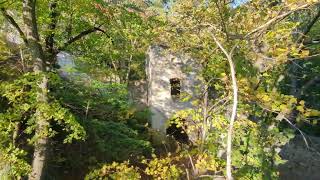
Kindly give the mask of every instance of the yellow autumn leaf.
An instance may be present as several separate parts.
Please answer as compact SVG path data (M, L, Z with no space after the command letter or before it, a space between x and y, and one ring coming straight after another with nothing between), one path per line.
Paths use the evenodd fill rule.
M304 107L305 106L297 106L297 110L303 113L304 111L305 113Z
M300 56L302 58L309 56L309 51L307 50L302 50Z

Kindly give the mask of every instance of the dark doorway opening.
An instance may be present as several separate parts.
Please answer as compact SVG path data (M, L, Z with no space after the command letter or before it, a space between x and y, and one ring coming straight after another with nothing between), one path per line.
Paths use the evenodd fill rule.
M189 144L189 138L183 127L179 126L179 128L176 123L172 122L171 122L169 127L166 129L166 133L167 135L172 137L177 141L184 144Z
M178 98L180 97L181 89L181 82L179 78L172 78L171 80L170 78L171 92L171 96L174 98Z

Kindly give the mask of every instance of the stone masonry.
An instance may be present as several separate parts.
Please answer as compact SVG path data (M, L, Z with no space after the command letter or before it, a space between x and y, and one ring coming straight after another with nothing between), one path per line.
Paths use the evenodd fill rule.
M197 76L198 67L192 59L185 56L179 56L168 53L164 47L157 46L153 46L149 48L148 55L146 62L146 70L148 86L147 97L147 104L152 112L151 121L152 128L160 131L165 132L167 124L167 120L173 116L175 112L188 108L192 108L191 99L185 102L179 101L177 96L181 96L181 94L195 95L196 87L199 83Z

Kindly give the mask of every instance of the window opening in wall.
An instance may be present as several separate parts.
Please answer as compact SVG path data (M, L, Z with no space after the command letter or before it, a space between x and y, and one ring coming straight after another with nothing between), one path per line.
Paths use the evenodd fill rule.
M171 80L170 78L171 92L171 96L174 98L178 98L180 97L181 89L181 82L179 78L172 78Z

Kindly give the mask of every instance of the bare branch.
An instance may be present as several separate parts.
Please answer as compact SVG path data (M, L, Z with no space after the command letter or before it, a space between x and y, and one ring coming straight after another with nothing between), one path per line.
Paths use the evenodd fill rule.
M316 45L320 43L320 39L318 38L314 39L308 40L303 41L303 45L305 46Z
M210 112L221 103L226 101L229 97L230 96L226 96L226 97L221 99L210 107L209 108L208 112Z
M292 127L298 131L299 131L299 132L302 136L307 148L309 149L310 148L305 136L303 132L292 123L288 118L284 117L283 118L284 120L289 123Z
M315 24L318 20L320 17L320 9L319 7L317 14L315 16L303 31L302 34L303 35L299 37L297 41L298 43L303 41L306 37L306 36L310 31Z
M302 130L301 130L292 123L289 119L284 116L284 114L277 112L261 106L259 104L259 106L265 110L270 112L275 113L278 115L277 119L280 120L284 120L289 124L301 134L305 143L307 148L309 149L310 148L305 136Z
M264 24L258 27L250 32L246 35L245 34L245 38L247 38L253 34L260 31L264 29L266 29L270 26L282 20L290 15L295 12L306 8L312 5L316 5L314 4L305 4L303 5L298 7L292 10L285 13L279 15L273 18ZM317 4L319 4L318 2Z
M59 49L59 50L63 50L64 49L68 46L75 42L76 41L77 41L90 34L98 31L105 33L107 33L99 27L94 27L89 29L88 29L84 31L83 31L77 35L71 38L71 39L64 43L64 45L60 48Z
M189 153L188 155L192 168L193 172L197 171L196 170L196 169L193 162L192 158Z
M316 57L320 57L320 54L315 54L313 55L301 58L291 58L287 59L290 61L299 60L309 60Z
M226 168L227 180L232 180L232 172L231 168L232 168L231 164L232 158L231 160L232 146L232 139L234 120L235 122L237 112L238 96L238 90L236 76L235 67L231 55L234 50L236 46L233 47L231 53L228 53L226 50L217 39L213 33L212 36L215 42L221 50L225 55L228 61L230 69L232 81L233 95L233 104L231 116L229 126L227 137L227 161Z

